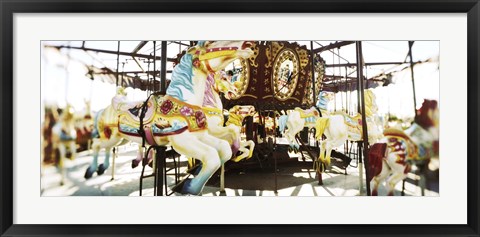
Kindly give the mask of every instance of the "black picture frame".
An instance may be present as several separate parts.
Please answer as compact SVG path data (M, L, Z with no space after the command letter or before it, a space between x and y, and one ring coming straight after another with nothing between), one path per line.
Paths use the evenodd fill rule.
M372 235L385 236L391 235L402 236L479 236L479 163L478 143L479 131L479 70L480 66L479 51L480 4L478 0L421 0L417 1L379 0L303 0L299 1L289 0L274 1L270 0L235 0L231 1L213 0L146 0L142 1L128 0L111 1L107 0L92 1L86 0L0 0L1 16L1 61L0 65L1 79L1 122L0 163L1 171L0 232L1 236L133 236L141 235L182 236L302 236L310 235L314 236L368 236ZM337 225L194 225L25 225L13 224L13 135L13 65L13 14L18 13L82 13L85 12L103 12L118 13L151 12L249 12L309 13L313 12L340 13L359 13L363 12L394 13L414 12L419 13L467 13L468 43L468 182L468 216L466 225ZM255 3L255 8L248 7Z

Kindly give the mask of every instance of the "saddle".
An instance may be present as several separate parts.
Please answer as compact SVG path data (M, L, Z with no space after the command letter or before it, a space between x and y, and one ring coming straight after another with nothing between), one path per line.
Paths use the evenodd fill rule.
M152 96L148 101L148 108L143 121L143 127L145 131L146 138L149 144L155 144L153 138L178 134L187 130L191 132L199 131L207 129L207 125L205 113L200 106L191 105L170 96ZM131 110L127 109L128 112L124 112L119 115L119 120L118 127L120 132L132 136L140 136L139 131L140 122L136 120L139 120L141 109L138 113L139 115L133 117Z
M138 101L130 102L126 101L126 96L115 96L112 100L112 106L118 114L123 115L127 115L132 120L138 123L140 122L140 116L142 108L144 101ZM144 120L145 124L149 122L153 119L154 115L155 107L155 103L151 96L149 100L148 99Z
M297 111L301 114L300 115L301 118L316 117L320 116L319 112L314 108L309 108L311 109L304 110L300 108L295 108L295 111Z
M409 160L417 160L419 156L418 155L418 147L416 143L412 140L410 136L403 131L399 129L393 128L388 128L384 130L384 135L387 139L387 143L389 148L389 152L395 152L398 154L397 163L401 164L405 164Z

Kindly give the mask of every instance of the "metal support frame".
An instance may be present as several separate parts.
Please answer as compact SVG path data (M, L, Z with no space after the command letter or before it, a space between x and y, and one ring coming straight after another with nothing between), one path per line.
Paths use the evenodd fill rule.
M117 59L116 74L116 85L118 88L119 74L119 64L120 48L120 41L118 41L117 55Z
M365 111L364 94L364 79L359 80L359 93L360 97L359 104L361 103L362 128L363 144L363 152L365 167L366 176L368 177L369 173L368 164L368 132L367 128ZM363 63L362 44L361 40L356 42L357 60L357 70L358 78L363 78ZM370 183L366 181L366 187L367 195L370 196ZM358 160L361 161L361 158Z
M161 71L160 82L160 90L162 93L166 93L166 76L167 70L166 72L167 54L167 41L162 41L161 46L161 68L160 73Z
M313 51L313 41L310 41L311 51L311 63L312 83L312 87L313 101L313 105L316 105L316 99L315 82L315 71L314 58L315 53Z
M409 50L408 53L410 60L411 77L412 83L413 94L414 110L414 115L416 115L416 94L414 78L414 66L412 54L412 47L414 43L414 41L410 41L408 42L409 46Z

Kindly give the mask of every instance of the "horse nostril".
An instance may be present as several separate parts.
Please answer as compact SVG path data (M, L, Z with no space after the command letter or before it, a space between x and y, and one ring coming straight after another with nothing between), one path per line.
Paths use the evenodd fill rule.
M242 44L242 49L244 49L249 48L253 46L253 41L244 41L243 46Z

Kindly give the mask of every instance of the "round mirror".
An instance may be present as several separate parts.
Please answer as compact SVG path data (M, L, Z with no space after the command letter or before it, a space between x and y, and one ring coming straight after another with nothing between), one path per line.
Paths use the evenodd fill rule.
M234 96L232 96L232 99L237 99L241 97L246 91L248 87L250 75L250 70L249 65L247 60L239 59L238 59L229 64L225 69L225 71L227 75L227 80L230 80L236 86L238 90L238 94Z
M298 81L299 65L299 61L298 56L293 50L289 49L285 49L281 52L280 52L274 62L273 68L272 79L272 85L275 97L280 100L286 100L292 96L296 87Z

